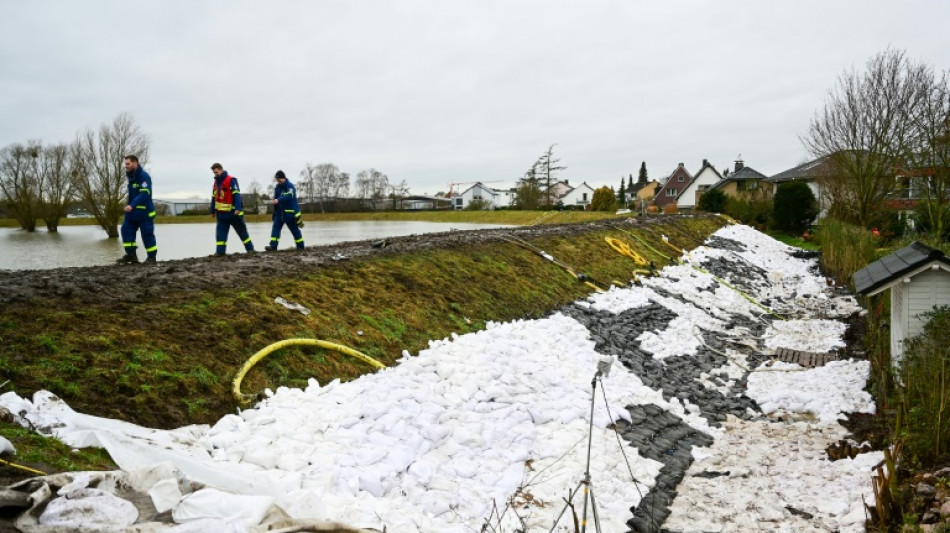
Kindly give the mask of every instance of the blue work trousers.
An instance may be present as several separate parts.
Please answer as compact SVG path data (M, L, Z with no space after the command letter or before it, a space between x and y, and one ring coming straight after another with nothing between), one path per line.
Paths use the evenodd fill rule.
M298 250L304 248L304 240L301 231L297 225L295 218L293 214L287 214L287 215L275 217L273 221L270 244L273 249L277 248L282 228L286 224L295 239L295 245Z
M216 240L216 253L220 254L224 254L226 250L227 241L229 234L230 228L233 227L244 245L246 251L250 252L254 250L253 244L248 232L244 217L236 215L217 213Z
M154 233L154 223L153 218L149 217L146 213L140 213L133 210L133 212L126 213L120 231L126 254L135 256L137 250L136 235L140 230L142 238L142 242L144 246L148 257L155 257L157 254L157 248L156 239Z

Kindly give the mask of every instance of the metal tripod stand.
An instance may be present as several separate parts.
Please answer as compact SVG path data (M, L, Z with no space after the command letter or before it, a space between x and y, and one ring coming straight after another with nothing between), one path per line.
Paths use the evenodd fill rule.
M592 391L591 396L590 423L589 423L587 456L584 476L573 491L569 493L569 497L554 523L549 533L552 533L566 511L571 504L574 497L583 485L584 491L584 497L583 512L581 524L581 533L586 533L588 505L590 503L596 533L602 533L593 488L591 483L590 468L594 407L597 380L609 372L610 365L598 364L598 369L591 382Z

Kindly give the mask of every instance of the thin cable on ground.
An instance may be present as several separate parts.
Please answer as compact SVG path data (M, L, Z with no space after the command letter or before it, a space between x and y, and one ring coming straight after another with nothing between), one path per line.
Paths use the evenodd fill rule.
M620 231L629 235L646 246L652 251L661 257L671 261L674 259L664 254L658 250L652 247L650 244L640 237L633 233L625 230L619 227L614 225L610 225L610 226Z
M601 287L591 282L591 278L585 274L578 274L574 268L567 264L555 258L551 255L537 247L520 239L513 237L503 237L501 239L533 252L563 269L575 278L588 286L598 292L606 292Z
M635 477L621 441L619 433L616 429L616 425L614 422L614 432L619 446L631 477L640 498L640 502L642 503L644 499L643 493L640 489L639 482ZM603 379L600 378L602 395L608 415L609 420L614 420L606 396L605 388L603 383ZM653 518L653 506L650 506L649 520L652 525L656 525Z

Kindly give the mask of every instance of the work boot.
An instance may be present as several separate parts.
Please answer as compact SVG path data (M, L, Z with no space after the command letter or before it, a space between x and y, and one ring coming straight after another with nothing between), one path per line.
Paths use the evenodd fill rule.
M139 263L138 256L127 254L122 257L115 262L121 264L134 264Z
M213 257L224 257L227 255L224 253L217 252L213 254Z
M155 256L150 256L146 258L144 262L146 264L157 264L157 260Z
M274 246L269 245L265 246L264 250L269 252L274 251L275 251L278 249Z

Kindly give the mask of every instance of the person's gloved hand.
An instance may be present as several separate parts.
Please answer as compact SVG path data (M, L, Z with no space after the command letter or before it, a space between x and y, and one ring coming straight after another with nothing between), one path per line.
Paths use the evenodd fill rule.
M235 215L243 217L244 215L244 211L242 210L240 211L235 211Z

